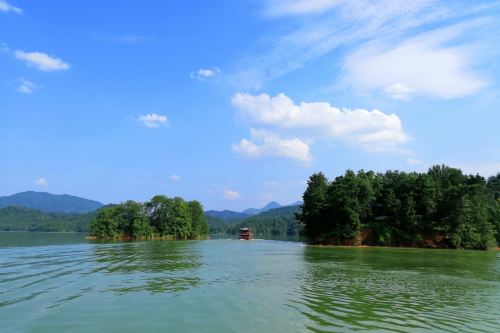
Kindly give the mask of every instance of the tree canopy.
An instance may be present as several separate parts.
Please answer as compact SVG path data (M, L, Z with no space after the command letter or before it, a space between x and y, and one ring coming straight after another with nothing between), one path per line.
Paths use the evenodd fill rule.
M465 175L458 169L441 165L430 168L427 173L388 171L384 174L364 171L355 172L348 170L345 174L330 181L321 173L313 174L309 179L307 188L303 196L304 203L297 217L302 224L304 234L310 243L327 244L350 244L354 245L367 244L375 245L447 247L471 249L483 249L500 244L500 174L486 180L478 175Z
M165 196L159 195L154 197L150 201L143 203L136 202L130 200L112 207L101 209L91 224L91 229L93 234L100 239L112 239L119 238L142 239L162 238L169 239L195 239L204 236L208 234L208 226L204 217L202 205L197 201L191 201L187 202L178 197L173 198L169 198Z

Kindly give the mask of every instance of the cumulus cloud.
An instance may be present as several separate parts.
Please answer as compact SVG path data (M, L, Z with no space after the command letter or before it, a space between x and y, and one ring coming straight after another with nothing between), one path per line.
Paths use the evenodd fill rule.
M357 89L369 91L380 91L395 99L407 100L416 94L441 99L451 99L466 96L476 92L487 83L471 69L473 51L467 45L457 46L450 45L451 41L466 29L470 29L475 24L469 23L438 30L423 34L405 41L397 45L384 45L384 43L374 43L366 45L348 56L344 65L344 80Z
M37 185L44 186L48 186L49 184L47 180L48 179L41 177L43 178L39 178L35 180L35 182Z
M150 113L152 114L141 115L137 118L138 122L149 128L157 128L161 126L159 125L164 125L168 124L168 120L167 116L155 113Z
M21 78L17 81L19 81L19 86L17 87L17 91L24 94L30 94L32 93L39 88L39 86L28 80L23 78Z
M25 52L18 50L14 53L16 58L25 62L28 66L37 68L42 71L48 72L55 71L61 71L68 70L71 66L58 58L52 57L45 53L39 52Z
M215 76L220 73L220 69L217 67L212 67L214 68L202 69L197 70L199 71L193 72L189 76L193 79L197 79L201 81L205 81Z
M13 12L17 14L22 14L23 10L10 4L6 1L2 0L0 0L0 12Z
M224 199L233 200L238 199L240 195L239 192L232 190L225 190L223 193L223 197Z
M268 131L251 129L251 140L243 139L237 144L232 144L232 150L237 153L252 158L266 156L272 156L292 158L300 161L307 162L311 160L309 145L300 139L296 138L290 139L283 139L276 134Z
M168 177L170 178L169 179L172 181L179 181L181 178L177 175L172 175Z
M299 131L310 136L323 137L334 139L340 139L357 144L369 151L385 151L393 149L399 144L406 142L408 138L404 132L399 117L394 114L386 114L378 110L369 111L362 109L339 109L326 102L303 102L296 104L287 96L282 93L274 97L264 93L256 96L248 94L237 93L232 99L233 105L241 110L242 116L252 122L283 129ZM243 139L237 147L238 150L246 151L248 155L260 155L261 149L255 143ZM302 144L301 148L302 156L306 157L306 144L299 140Z

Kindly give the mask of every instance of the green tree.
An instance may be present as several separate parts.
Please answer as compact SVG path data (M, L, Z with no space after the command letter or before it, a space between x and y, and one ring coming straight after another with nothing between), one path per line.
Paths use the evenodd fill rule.
M208 233L208 225L205 219L205 217L201 203L197 201L189 201L188 204L192 226L191 238L195 238L199 237Z
M302 211L298 214L296 214L296 218L303 224L303 233L313 243L320 241L320 236L322 236L324 232L324 226L326 202L328 187L328 181L322 172L314 174L309 178L306 191L303 195L303 200Z
M155 233L162 237L169 236L173 235L174 233L172 226L173 218L173 208L174 204L174 200L162 195L155 196L149 201L145 203L146 211L150 221L150 225L151 225Z
M488 183L481 175L464 175L461 170L443 165L438 165L429 169L427 173L411 173L392 171L377 175L361 170L357 174L350 170L329 183L321 173L312 175L304 195L303 213L296 215L304 225L309 242L318 243L356 244L370 238L370 242L381 245L438 246L449 246L459 248L483 249L500 244L500 201L498 194L500 175L488 178Z
M171 226L173 234L176 239L189 239L192 234L192 224L191 217L188 204L185 201L178 197L173 199L172 212Z
M94 235L99 238L104 239L112 239L116 238L119 234L118 228L117 213L117 207L110 207L108 208L104 208L100 210L95 218L91 223L91 229Z
M498 174L496 176L492 176L488 178L487 186L488 188L492 193L495 199L500 200L500 173L496 173Z

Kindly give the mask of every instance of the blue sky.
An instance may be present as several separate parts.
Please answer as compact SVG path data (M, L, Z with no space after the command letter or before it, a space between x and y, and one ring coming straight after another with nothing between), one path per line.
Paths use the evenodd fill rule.
M262 206L272 199L284 204L300 200L308 176L318 170L333 178L348 169L425 171L429 166L442 163L461 168L465 172L488 176L500 172L500 1L381 0L343 0L155 1L46 1L0 0L0 196L28 190L74 194L108 203L132 199L143 201L158 193L200 200L206 209L242 209Z

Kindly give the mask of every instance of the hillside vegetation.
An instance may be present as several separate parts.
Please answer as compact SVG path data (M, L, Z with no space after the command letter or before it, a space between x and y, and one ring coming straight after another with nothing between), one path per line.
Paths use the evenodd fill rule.
M77 214L53 213L49 213L22 207L10 206L5 208L0 209L0 230L5 231L29 231L52 232L88 232L90 229L90 221L95 217L96 212Z
M15 206L28 208L45 212L68 213L85 213L94 211L104 206L103 204L99 202L65 194L59 195L42 192L27 191L8 196L0 197L0 208L11 206Z
M304 226L304 233L310 243L317 244L408 246L443 247L470 249L483 249L500 244L500 174L491 177L487 180L479 175L464 175L460 170L442 165L430 168L427 173L388 171L384 174L364 171L355 172L348 170L345 174L330 181L321 173L313 174L309 179L307 188L303 196L303 208L298 218Z

